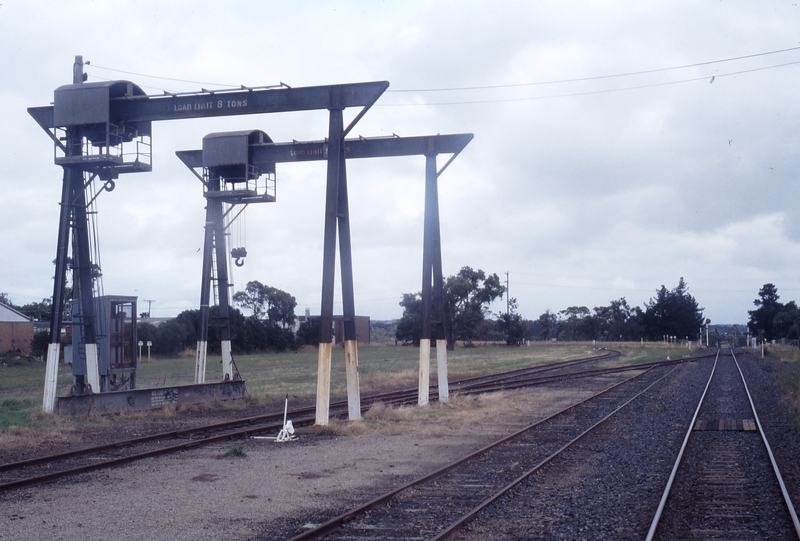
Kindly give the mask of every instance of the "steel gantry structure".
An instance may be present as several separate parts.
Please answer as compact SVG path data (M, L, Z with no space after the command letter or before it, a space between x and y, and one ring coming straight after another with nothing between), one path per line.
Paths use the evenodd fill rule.
M346 140L348 133L390 85L386 81L293 88L284 84L268 87L243 87L229 90L148 95L128 80L86 84L82 57L77 56L73 68L73 84L57 88L52 106L32 107L27 110L55 143L55 163L63 167L62 189L43 411L53 413L55 404L57 371L71 236L74 295L79 303L86 362L72 365L76 392L103 389L98 365L96 326L92 289L92 264L89 247L86 188L95 176L105 182L105 190L111 191L119 174L151 171L150 139L152 122L206 117L317 110L329 110L328 138L321 142L273 144L268 137L248 142L267 172L278 162L327 160L327 172L320 335L318 365L318 424L327 424L332 344L333 298L337 231L340 251L348 391L352 407L359 403L351 247L345 159L374 156L426 155L425 235L423 261L423 346L420 358L420 403L427 403L427 380L431 335L439 342L444 339L440 240L438 220L437 178L471 139L472 135ZM222 197L209 197L209 192L219 191L226 176L208 177L206 197L212 210L207 210L207 222L221 222L221 201L246 204L246 193L230 199L230 193ZM196 382L204 380L205 351L201 368L200 341L207 336L207 318L198 331L198 364ZM349 107L361 108L352 121L345 127L342 112ZM436 170L436 156L441 153L454 154L441 170ZM206 228L207 247L209 238L222 237L220 229ZM178 153L192 168L191 153ZM210 252L208 262L204 256L204 272L211 267ZM351 418L360 418L360 409L356 415L351 408ZM260 200L269 201L269 194L261 194ZM431 304L436 312L431 319ZM226 259L217 257L218 264Z
M336 233L338 228L343 306L345 360L349 418L353 420L361 417L358 365L346 167L345 159L423 155L426 159L422 302L423 306L423 323L420 353L419 404L428 403L431 338L436 339L440 401L448 399L446 348L443 326L444 314L442 268L438 208L438 177L473 138L472 134L342 139L338 145L331 144L332 140L284 143L273 143L263 136L253 138L254 131L211 134L205 137L202 150L178 151L177 155L206 185L207 208L206 241L204 246L202 298L207 300L211 279L210 269L212 249L216 251L220 314L222 320L221 347L223 354L224 377L232 377L229 321L227 317L227 271L223 216L219 203L220 184L208 184L218 177L214 166L223 160L225 168L235 166L233 170L274 171L277 163L329 160L324 241L321 328L319 343L316 422L321 425L328 424L329 413ZM197 374L204 377L209 305L201 300L200 328L198 334ZM220 159L220 149L207 143L226 139L228 155L236 155L248 163L231 163L238 158ZM231 190L225 198L231 205L247 203L251 194L243 194L242 199L237 199L236 190ZM340 165L331 172L330 161L333 152L340 154ZM450 159L437 171L438 154L451 154ZM246 152L241 151L241 144L250 139ZM231 184L241 183L239 172Z

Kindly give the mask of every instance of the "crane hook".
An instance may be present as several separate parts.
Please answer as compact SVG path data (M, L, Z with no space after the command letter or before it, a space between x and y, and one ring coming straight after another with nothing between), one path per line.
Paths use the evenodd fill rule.
M233 248L231 251L231 257L235 259L234 264L238 267L242 267L244 264L243 258L246 257L247 253L246 249L243 246L238 248Z

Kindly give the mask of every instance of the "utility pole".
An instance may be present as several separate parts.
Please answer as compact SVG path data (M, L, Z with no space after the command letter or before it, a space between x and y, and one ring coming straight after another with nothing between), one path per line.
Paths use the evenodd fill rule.
M143 299L143 302L147 302L148 304L148 312L147 310L148 317L147 315L148 318L152 317L151 314L151 306L153 302L157 302L155 300Z
M510 272L506 271L506 286L507 308L507 315L510 315L510 302L509 281L509 273Z

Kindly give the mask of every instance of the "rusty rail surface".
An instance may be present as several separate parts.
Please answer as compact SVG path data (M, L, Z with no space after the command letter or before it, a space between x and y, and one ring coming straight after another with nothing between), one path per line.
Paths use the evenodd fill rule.
M669 375L681 360L646 364L644 371L612 385L550 416L496 441L431 473L403 485L293 537L289 541L308 541L325 537L331 539L377 539L385 532L391 531L399 537L438 540L448 537L472 520L480 511L499 499L626 407ZM546 437L530 432L540 427L547 430L558 424L564 417L619 391L627 384L639 379L644 378L639 384L645 388L633 390L631 394L618 398L611 411L590 422L590 426L575 434L564 436L558 428ZM435 531L421 532L406 524L410 515L401 511L407 503L418 506L412 491L424 493L425 506L442 514L442 510L450 506L466 508L452 511L448 517L437 516L437 520L421 520ZM497 464L492 461L492 453L501 454L501 462L506 463L508 459L503 450L504 446L523 448L532 465L508 479L499 479ZM491 488L477 497L456 491L464 475L474 476ZM531 453L531 446L544 440L551 449L537 454ZM470 500L456 505L448 497L458 492L461 500ZM669 371L663 375L652 372L662 367ZM370 521L368 528L360 523L361 519Z
M743 465L738 475L732 475L730 463L742 464L736 452L741 453L746 444L739 440L735 446L727 439L719 443L712 439L706 439L700 447L708 454L703 461L709 471L719 471L725 482L718 484L717 491L705 490L698 499L691 499L692 508L701 507L699 514L706 516L705 520L691 520L682 512L679 523L693 526L703 533L705 538L726 538L732 535L738 539L758 539L766 532L757 530L761 525L749 525L745 516L738 521L716 520L727 514L735 515L729 509L730 501L746 500L738 492L743 490L742 486L753 481L752 474L747 473ZM721 397L718 389L715 394L710 392L720 360L721 350L717 350L713 368L692 418L647 534L646 541L676 535L675 531L665 534L661 532L664 516L670 514L667 505L673 497L677 476L700 477L700 473L681 468L686 456L697 452L697 447L688 450L693 433L698 430L698 417L709 401L708 396L713 394L715 401ZM760 440L771 467L773 481L777 481L783 503L795 535L800 539L800 522L761 424L746 379L732 348L729 354L733 361L744 392L739 394L739 399L747 398L745 402L752 413ZM775 516L768 527L769 532L782 537L777 531L777 523L782 521ZM770 491L759 491L760 500L773 501ZM766 460L757 453L747 456L757 462ZM755 508L758 502L746 501L745 506ZM759 476L758 481L766 483L766 477Z
M244 418L144 436L11 463L0 464L0 472L22 471L33 466L46 465L48 469L60 462L110 451L201 436L178 444L165 445L121 457L98 461L94 460L90 463L0 483L0 492L54 481L60 478L104 468L117 466L144 458L177 452L221 441L252 436L282 428L283 412ZM469 378L453 382L451 387L460 394L472 394L514 389L576 378L592 377L625 371L638 370L704 358L700 356L668 361L544 375L541 374L563 370L590 363L612 359L622 355L618 352L610 350L601 355L515 370L499 374ZM378 403L393 405L412 405L417 403L417 388L410 388L397 391L364 396L362 402L363 412ZM315 419L315 407L294 408L288 412L296 427L311 426ZM347 400L331 402L331 417L347 417Z

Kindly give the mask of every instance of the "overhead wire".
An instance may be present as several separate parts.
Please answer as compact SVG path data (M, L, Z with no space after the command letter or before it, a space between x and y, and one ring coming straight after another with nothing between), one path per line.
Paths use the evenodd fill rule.
M694 68L738 61L800 50L799 46L694 63L611 74L544 81L490 85L405 89L388 89L386 93L406 94L436 92L453 92L518 88L606 80ZM730 72L677 80L615 88L563 93L547 95L506 98L495 98L449 101L402 103L376 103L377 107L398 107L464 105L515 102L576 97L621 92L696 82L779 68L800 64L800 60ZM94 64L87 64L92 68L169 81L232 88L240 86L236 85L159 76L111 68ZM150 88L166 91L166 89L150 86L146 86ZM100 79L104 78L91 75Z
M375 104L376 107L398 107L421 106L466 105L475 104L529 101L605 94L674 85L702 81L713 81L721 78L800 64L799 60L785 63L743 70L710 76L705 76L679 80L616 88L536 96L532 96L512 98L500 98L437 102Z
M132 75L156 79L195 84L225 87L234 87L239 85L233 85L218 83L199 81L152 75L136 72L128 71L112 68L100 66L95 64L88 63L86 64L92 68L94 68Z
M615 74L535 82L465 87L454 87L423 89L387 89L386 93L425 92L458 91L509 88L558 84L577 82L581 82L648 74L697 67L740 60L798 50L800 50L800 46L789 48L722 59L662 68L649 69Z

